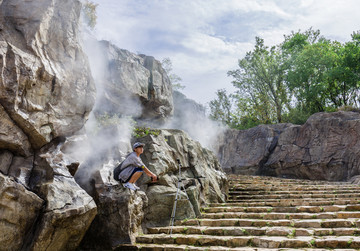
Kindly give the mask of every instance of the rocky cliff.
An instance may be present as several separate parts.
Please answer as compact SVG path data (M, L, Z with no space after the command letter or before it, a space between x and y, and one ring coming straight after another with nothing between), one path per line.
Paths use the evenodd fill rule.
M356 112L337 112L333 113L318 113L311 116L304 125L281 124L277 125L263 125L247 130L230 130L225 133L222 139L219 150L220 161L224 169L228 172L233 173L266 175L293 178L298 178L318 180L343 181L360 174L359 165L360 161L359 156L359 149L360 114Z
M150 56L137 55L118 48L107 41L96 42L96 50L102 57L91 57L86 42L81 40L79 33L79 18L81 10L81 2L77 0L1 0L0 5L0 129L0 250L76 250L79 246L103 249L112 248L119 244L133 241L135 235L142 232L144 226L168 223L176 189L176 157L183 163L183 177L191 202L180 204L177 217L181 218L194 216L199 213L199 206L206 203L224 201L227 187L226 179L214 154L190 138L183 131L160 130L143 138L131 138L132 122L162 124L173 114L172 88L169 79L159 61ZM133 192L126 189L112 179L112 170L130 150L134 140L143 140L146 144L145 162L160 178L159 184L149 184L145 176L140 182L141 191ZM117 117L116 126L94 124L93 118L100 119Z
M173 99L172 86L168 77L160 62L151 56L147 56L142 54L138 55L122 49L107 41L98 41L89 34L84 33L84 44L85 50L89 56L92 72L97 84L98 89L96 105L94 108L94 113L102 113L117 114L123 116L131 116L136 120L144 124L163 124L173 115Z
M94 201L74 180L68 169L73 163L61 154L60 149L65 137L72 134L82 128L90 112L95 99L95 88L90 72L86 56L79 45L77 27L82 3L76 0L54 1L31 1L5 0L0 2L0 66L1 70L0 83L0 122L1 126L0 141L1 184L0 189L0 233L0 250L71 250L77 247L96 213L96 206Z

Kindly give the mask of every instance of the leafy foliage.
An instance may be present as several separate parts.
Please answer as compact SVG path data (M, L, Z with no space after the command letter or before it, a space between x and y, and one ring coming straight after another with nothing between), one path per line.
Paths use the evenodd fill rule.
M141 138L147 136L147 135L151 135L158 136L160 134L160 130L148 128L149 127L134 127L133 133L133 137L137 138Z
M172 72L173 68L172 67L172 60L171 62L170 58L164 58L161 62L162 66L166 72L168 76L173 87L173 89L177 90L181 90L185 88L186 87L181 84L182 78L177 75L173 73Z
M88 0L86 0L83 4L82 10L86 21L88 26L92 29L94 29L96 25L97 19L96 9L98 5Z
M320 31L311 29L304 32L294 32L284 37L284 41L276 46L266 47L263 39L257 37L254 49L246 54L244 58L239 60L238 69L229 71L228 75L233 77L233 85L238 89L235 93L227 95L222 89L217 92L217 98L210 102L211 118L225 123L234 128L245 129L261 124L288 122L296 124L303 124L312 113L325 111L330 112L335 111L342 107L351 107L355 110L359 108L360 62L360 32L353 32L351 41L344 43L329 40L320 35Z
M271 123L276 122L281 123L285 103L287 103L289 99L289 95L285 86L284 79L284 71L282 63L280 51L275 47L269 48L264 45L264 40L256 36L256 42L254 51L248 52L245 57L239 61L239 69L233 71L229 71L228 74L236 79L233 82L234 86L238 88L237 94L240 99L240 103L242 104L244 100L249 100L249 105L242 110L243 115L248 115L251 110L252 116L256 116L256 120L260 121L260 123ZM244 107L238 105L238 109Z
M294 92L298 101L304 108L308 108L311 113L322 111L333 108L337 108L345 105L358 105L358 96L357 92L359 81L359 75L356 69L360 66L358 59L360 54L359 47L354 41L343 44L336 41L332 41L321 38L315 43L309 43L303 46L302 50L292 55L290 60L291 66L287 75L288 85L289 89ZM291 43L295 36L286 43Z
M231 112L232 103L230 98L226 93L226 89L222 89L217 91L217 99L210 101L209 105L211 113L210 118L221 122L224 124L228 124L228 125L232 123Z

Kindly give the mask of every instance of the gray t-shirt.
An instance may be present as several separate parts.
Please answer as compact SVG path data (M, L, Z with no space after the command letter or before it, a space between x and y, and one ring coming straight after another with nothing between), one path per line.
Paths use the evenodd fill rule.
M132 152L127 156L122 165L122 168L124 168L124 170L120 172L119 177L121 180L126 181L130 176L136 167L140 167L145 166L140 157L139 158L135 152Z

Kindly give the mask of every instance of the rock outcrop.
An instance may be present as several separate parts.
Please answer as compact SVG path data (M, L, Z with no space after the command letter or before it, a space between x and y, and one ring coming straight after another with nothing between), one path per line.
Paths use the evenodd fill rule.
M103 165L101 170L97 171L93 177L92 183L93 185L92 191L98 208L98 213L85 236L81 245L81 249L92 250L109 250L120 244L127 243L133 243L137 234L142 233L141 225L144 217L144 210L147 205L147 197L143 191L134 192L129 189L125 189L121 184L113 179L113 174L114 162L110 161L109 163Z
M355 112L337 112L333 113L318 113L311 116L304 125L299 126L290 124L276 125L263 125L248 130L240 131L228 131L220 147L219 155L224 169L233 173L266 175L293 178L316 179L336 181L343 181L360 174L359 165L359 149L360 114Z
M217 151L220 158L220 161L225 172L237 174L247 174L252 175L257 174L264 165L277 144L280 133L287 127L291 126L291 124L280 124L278 125L262 125L246 130L239 130L231 129L224 132L224 134L220 135L219 147Z
M7 0L1 1L0 18L2 26L0 33L0 59L1 77L0 102L6 112L15 124L27 135L32 147L38 149L53 139L57 137L71 134L82 127L93 105L95 94L94 84L90 75L87 59L78 42L77 28L81 5L80 1L14 1Z
M122 49L107 41L97 41L89 35L84 37L85 50L87 51L94 77L100 86L98 96L94 112L101 113L118 114L127 116L131 116L143 123L152 124L162 124L172 115L173 107L172 86L168 76L158 60L151 56L147 56L142 54L137 55L126 50Z
M66 137L73 134L84 126L95 100L95 88L86 56L83 52L78 40L78 30L81 2L77 0L31 0L27 1L13 0L2 0L0 4L0 67L1 71L0 82L0 123L1 127L0 144L0 195L0 234L0 250L75 250L96 214L96 205L93 199L82 189L77 184L68 169L76 164L61 151L61 147Z
M44 203L42 199L34 193L29 191L23 186L19 184L13 179L0 173L0 232L1 230L0 239L0 250L20 250L24 246L28 236L39 216Z
M87 194L75 181L69 170L69 166L74 163L68 159L62 148L65 144L55 141L41 148L35 159L34 166L30 180L30 186L37 194L47 202L34 232L33 241L31 248L33 250L75 250L80 243L86 231L89 227L97 212L96 205L92 197Z
M161 178L159 182L156 186L149 186L147 192L149 199L149 204L145 219L148 224L164 225L169 223L169 217L175 197L178 178L178 164L176 160L179 159L182 166L182 178L186 179L184 184L193 206L196 215L199 215L200 206L215 201L224 201L227 188L227 180L216 157L213 152L203 147L196 141L191 140L185 132L178 130L160 130L158 135L152 135L150 134L141 140L148 145L144 154L144 163ZM184 215L184 217L191 217L193 213L191 207L179 206L179 215ZM185 212L180 211L185 210Z
M178 175L178 158L182 166L182 177L190 202L187 200L179 201L177 207L176 218L181 219L193 217L200 214L200 207L212 202L224 202L227 189L227 179L221 168L215 155L210 151L204 148L197 142L190 139L187 134L179 130L150 130L145 137L134 139L145 143L144 154L140 157L151 171L158 175L159 183L151 183L149 177L144 174L137 183L141 190L136 192L123 188L118 182L114 181L112 170L120 160L114 160L112 154L108 153L110 158L101 160L107 164L92 163L99 166L88 181L81 178L87 171L92 169L91 163L79 167L79 171L76 175L77 181L94 197L98 207L98 214L85 237L82 244L83 248L92 247L100 244L102 247L111 248L119 244L133 242L137 234L142 232L143 227L152 226L164 226L169 224L172 209L177 189ZM113 149L114 152L123 152L123 149ZM183 190L181 191L182 199L186 198ZM92 183L92 187L87 186Z

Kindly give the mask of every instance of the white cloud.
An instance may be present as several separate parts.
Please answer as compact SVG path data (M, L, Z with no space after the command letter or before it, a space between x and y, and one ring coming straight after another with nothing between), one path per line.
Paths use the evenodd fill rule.
M359 29L360 17L357 12L360 6L360 1L354 0L299 0L295 1L277 0L187 0L178 1L174 0L161 1L157 0L148 1L142 0L92 0L99 4L98 11L98 24L96 30L98 38L111 41L120 47L135 52L139 52L154 56L160 60L165 57L169 57L173 63L173 71L182 78L186 88L184 92L188 97L203 103L207 102L214 98L216 90L222 88L232 89L231 78L227 77L227 71L237 68L237 60L243 57L247 51L252 50L256 35L264 38L267 46L275 45L283 40L283 35L300 29L304 31L309 28L319 29L325 37L342 41L348 41L352 32Z

